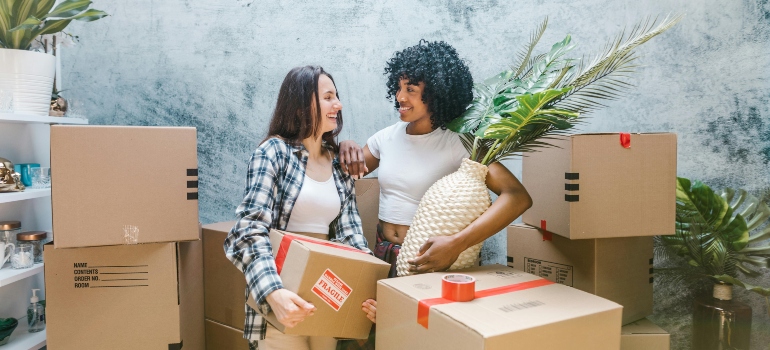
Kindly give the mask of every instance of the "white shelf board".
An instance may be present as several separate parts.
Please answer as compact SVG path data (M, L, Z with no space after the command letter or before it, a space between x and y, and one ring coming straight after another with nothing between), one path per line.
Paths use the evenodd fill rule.
M0 123L28 123L51 124L88 124L88 119L82 118L60 117L39 116L9 113L0 113Z
M8 343L0 348L3 350L37 350L46 345L46 330L34 333L28 332L28 324L27 324L26 315L18 319L19 323L17 327L11 335Z
M50 197L51 195L51 189L31 189L27 188L22 192L12 192L0 193L0 203L5 203L18 201L37 198Z
M12 283L43 272L44 270L44 263L38 263L34 264L31 268L23 269L13 269L11 266L10 261L0 269L0 287L8 285Z

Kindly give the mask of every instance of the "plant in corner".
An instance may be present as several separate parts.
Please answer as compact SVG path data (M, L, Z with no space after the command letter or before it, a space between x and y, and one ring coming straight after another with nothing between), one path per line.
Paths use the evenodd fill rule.
M693 182L685 178L677 178L676 235L656 237L656 255L669 261L676 256L683 258L683 266L656 270L656 275L663 274L664 278L708 278L715 282L713 294L696 298L693 319L693 348L706 350L715 349L749 349L751 322L751 309L747 306L732 300L732 285L738 286L764 296L770 313L770 288L755 286L745 282L741 276L758 277L763 269L767 269L770 261L770 244L761 242L770 239L770 206L745 191L726 188L718 193L699 181Z
M634 50L643 43L673 27L683 16L674 16L661 21L647 20L635 26L628 34L622 32L609 42L603 52L590 61L570 59L565 56L574 46L569 35L551 47L550 52L534 55L534 50L547 26L547 18L533 33L530 41L519 53L518 64L474 86L474 100L463 115L448 124L448 128L461 134L463 142L472 157L464 160L459 170L441 179L431 186L421 200L411 226L407 233L398 258L397 267L399 277L410 274L408 261L416 257L422 245L433 236L454 234L461 231L482 214L491 204L485 180L489 164L526 152L549 146L547 138L564 134L582 120L585 115L603 107L602 101L617 99L632 87L627 78L635 71L638 56ZM450 270L471 267L480 250L481 243L460 254Z
M0 89L13 95L14 106L17 113L47 116L50 106L50 98L55 70L55 60L53 56L37 52L28 51L35 39L42 35L57 33L65 29L73 20L92 21L108 16L105 12L89 8L92 2L88 0L64 0L54 7L56 0L0 0Z

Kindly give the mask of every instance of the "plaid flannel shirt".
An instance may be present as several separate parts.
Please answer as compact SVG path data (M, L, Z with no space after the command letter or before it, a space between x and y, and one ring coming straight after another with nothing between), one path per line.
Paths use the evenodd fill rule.
M264 315L271 311L265 297L275 290L283 288L282 282L278 274L268 235L270 229L285 230L294 205L302 187L309 152L301 145L291 145L278 138L270 138L256 149L249 162L246 187L243 201L236 210L237 221L224 242L224 248L227 258L244 273L247 283L246 298L252 293L260 310L255 310L245 304L246 316L244 331L244 338L254 341L264 339L266 331L266 320L259 321L258 313ZM343 243L371 253L367 246L355 200L355 188L353 179L342 171L338 157L333 158L333 176L341 201L340 215L330 224L330 235L334 235L332 241Z

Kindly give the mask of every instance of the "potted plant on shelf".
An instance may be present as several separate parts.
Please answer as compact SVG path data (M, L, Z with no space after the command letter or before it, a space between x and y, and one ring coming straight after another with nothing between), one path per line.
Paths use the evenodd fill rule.
M770 315L770 288L755 286L745 282L741 276L757 277L761 275L761 270L767 268L770 261L770 244L760 242L770 239L770 206L743 190L724 189L718 193L699 181L692 182L685 178L677 178L676 232L673 236L656 236L656 256L670 261L677 256L683 258L682 266L656 269L656 275L662 274L663 278L708 278L714 282L713 294L698 297L695 302L693 316L693 349L705 350L718 349L749 349L751 322L751 309L746 305L732 300L732 287L737 286L764 296Z
M471 157L464 160L459 170L441 179L431 186L422 198L397 260L398 276L410 275L408 261L415 258L423 244L433 236L454 234L461 231L482 214L491 204L485 182L487 167L491 163L542 147L550 146L547 142L548 137L563 134L582 120L585 115L603 107L602 101L617 99L632 86L626 79L637 68L635 48L672 27L683 17L675 15L660 22L647 20L635 26L629 34L622 33L608 43L605 51L589 62L566 58L566 54L574 47L569 36L552 46L549 52L542 54L533 53L547 26L547 18L533 33L530 41L519 54L518 63L511 68L474 86L474 99L464 114L448 124L448 128L461 134L463 142ZM462 252L449 270L471 267L481 248L481 243Z
M89 8L92 2L80 0L64 0L54 7L56 0L0 0L0 90L12 95L15 113L45 116L49 114L51 95L55 73L55 57L45 53L29 51L33 41L41 35L57 33L65 29L72 20L93 21L108 16L105 12Z

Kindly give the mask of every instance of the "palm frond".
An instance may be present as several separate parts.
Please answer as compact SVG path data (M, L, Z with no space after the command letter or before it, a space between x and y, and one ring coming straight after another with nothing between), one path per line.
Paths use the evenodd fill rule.
M515 72L513 76L515 78L520 78L520 75L528 68L526 67L531 67L531 62L530 58L534 49L541 38L547 27L548 21L548 16L543 21L531 34L529 43L519 51L518 58L518 63L514 64L511 68Z
M624 31L605 45L604 52L596 57L587 65L583 59L575 72L562 81L560 86L572 86L573 90L556 102L554 106L580 112L585 114L605 107L600 101L617 99L624 96L627 91L634 86L628 80L631 74L638 67L635 62L638 56L634 53L634 49L671 28L682 19L684 15L677 15L672 17L667 17L658 24L657 18L653 20L649 18L634 26L627 36Z

